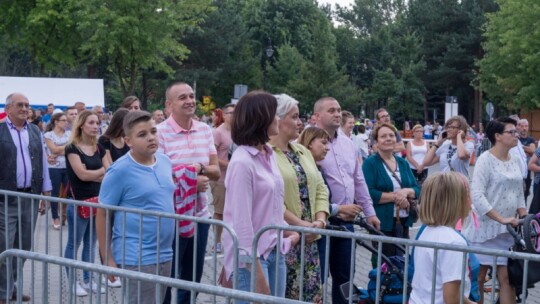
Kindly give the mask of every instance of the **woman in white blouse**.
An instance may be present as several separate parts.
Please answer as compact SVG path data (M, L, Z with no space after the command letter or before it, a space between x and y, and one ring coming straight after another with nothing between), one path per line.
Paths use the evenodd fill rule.
M475 228L470 222L466 224L463 233L473 246L495 249L506 250L513 244L513 237L507 232L506 224L518 225L517 215L522 216L526 215L520 160L512 156L508 150L517 145L518 135L516 128L516 121L506 117L490 121L486 127L486 134L493 146L490 150L480 156L476 163L472 183L471 191L474 208L479 216L479 227ZM497 276L500 286L500 295L501 303L515 303L515 292L509 283L506 258L498 257L496 261L497 267ZM484 282L489 266L493 264L493 257L477 254L481 267L478 280L479 284L479 290L483 290ZM478 303L483 303L482 294L481 299Z
M419 185L422 185L423 181L427 178L428 173L428 169L423 166L423 162L426 155L429 149L429 145L424 139L424 129L422 125L418 124L412 128L413 134L413 140L408 142L406 148L406 158Z

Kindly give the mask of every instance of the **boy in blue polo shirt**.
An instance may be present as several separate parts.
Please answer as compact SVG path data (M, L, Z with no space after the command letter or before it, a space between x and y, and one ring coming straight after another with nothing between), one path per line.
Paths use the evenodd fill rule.
M158 141L155 124L150 113L143 111L132 111L125 117L123 125L125 136L124 140L131 150L125 155L116 161L107 171L102 183L99 198L99 203L105 205L126 207L149 211L166 212L174 215L173 195L175 188L172 177L172 165L167 156L156 152L158 148ZM170 276L172 257L172 244L174 236L175 224L174 219L143 215L141 220L139 214L126 212L114 212L114 224L112 228L112 236L106 244L106 237L110 230L107 226L106 209L98 209L96 217L96 229L102 258L108 257L107 264L110 266L139 271L139 266L141 272L160 275L166 277ZM129 293L123 296L131 303L136 303L140 298L140 303L162 303L165 290L161 285L161 292L157 293L157 284L132 280L129 284ZM142 235L138 234L141 228Z

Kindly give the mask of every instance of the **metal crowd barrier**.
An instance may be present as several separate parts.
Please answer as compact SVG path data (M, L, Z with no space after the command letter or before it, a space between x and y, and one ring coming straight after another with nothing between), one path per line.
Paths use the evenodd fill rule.
M247 292L205 284L196 283L152 274L146 274L140 272L105 266L58 257L45 254L14 249L10 249L0 253L0 262L10 261L10 258L15 258L20 269L22 264L21 260L24 259L42 263L45 270L49 267L50 264L77 269L81 269L99 273L100 276L112 275L120 277L126 280L132 280L148 282L180 289L192 290L196 292L210 294L227 298L257 302L257 303L292 304L303 303L298 301ZM43 296L42 303L46 304L50 302L47 296ZM96 303L102 303L102 299L98 297ZM22 288L22 282L18 282L19 288Z
M210 285L177 280L155 274L148 274L103 266L98 263L89 263L81 262L75 253L75 260L64 258L62 231L68 227L61 226L60 234L51 236L49 215L45 215L45 230L36 230L32 239L30 252L12 249L0 253L0 263L16 263L20 280L16 281L17 290L30 293L34 303L55 303L55 298L60 303L72 303L76 300L73 287L67 287L75 278L65 279L63 267L89 271L92 279L97 277L100 283L104 275L115 275L127 280L135 280L149 282L191 291L191 302L195 303L195 293L199 292L204 294L213 295L212 301L216 304L216 297L226 297L230 299L240 299L264 303L297 303L303 299L287 300L229 289L216 287L218 273L221 263L216 253L212 254L212 266L205 268L205 274L211 273ZM523 275L523 301L525 301L528 267L529 262L540 262L540 255L472 247L443 244L356 233L290 226L266 226L257 232L253 242L253 248L257 248L260 237L265 232L271 229L296 231L302 234L301 243L305 244L306 233L315 233L329 237L346 238L354 242L358 240L375 243L378 254L377 262L378 268L382 263L381 253L383 243L401 244L409 253L413 245L435 249L435 259L439 250L450 250L465 253L478 253L493 256L493 267L497 256L525 260L525 271ZM159 219L170 218L176 221L185 220L213 225L220 225L224 227L224 232L232 235L235 250L234 261L234 269L238 268L238 242L235 231L228 225L220 221L172 214L100 205L107 213L114 212L134 213L139 215L139 222L143 222L145 216L153 216ZM0 195L6 203L9 196L17 197L17 214L19 221L23 212L37 213L39 200L52 201L64 205L97 207L95 204L9 191L0 190ZM107 289L103 296L88 296L89 303L109 303L124 302L125 292ZM324 278L328 278L330 253L330 243L327 238L325 260L320 262L325 264ZM328 289L331 281L327 279L323 287L323 303L329 303ZM376 303L377 304L381 290L381 272L377 273ZM356 265L357 251L356 246L351 247L351 265ZM405 254L404 278L408 275L409 256ZM37 239L44 239L45 249L35 247ZM4 212L4 223L7 223L7 203L0 207ZM301 265L304 265L305 246L301 246ZM355 277L354 267L350 270L349 281L353 282ZM464 279L466 263L462 263L462 279ZM37 220L31 221L32 231L36 228ZM30 199L30 205L21 202L22 198ZM58 274L58 280L50 279L52 273ZM237 284L237 276L234 272L233 285ZM41 273L41 285L35 280ZM29 259L28 263L23 268L23 259ZM300 282L300 295L305 286ZM405 279L403 290L407 290L408 286ZM492 277L496 277L496 266L494 268ZM492 293L490 302L494 302L494 293ZM122 227L126 225L125 216ZM300 276L304 275L302 266ZM175 234L177 243L179 234ZM22 242L22 235L17 241ZM35 267L40 262L42 267ZM435 294L432 292L432 303ZM159 220L157 231L159 235ZM3 241L7 241L7 234ZM282 240L278 238L278 245ZM364 262L370 264L369 259ZM251 275L252 281L256 277ZM278 282L269 282L270 285ZM353 293L351 288L349 296ZM77 221L76 215L73 221ZM252 283L252 289L256 284ZM219 299L220 303L225 300Z
M382 244L387 243L401 245L405 248L405 252L409 253L404 256L405 262L403 277L407 278L410 259L409 255L413 247L434 248L434 254L433 273L436 273L436 262L438 257L438 253L443 250L462 252L464 256L469 253L488 255L493 257L493 261L492 265L493 270L492 277L496 279L496 261L497 257L505 257L524 261L524 268L521 299L522 297L522 303L526 303L526 295L528 283L527 280L530 262L540 262L540 254L525 253L483 248L479 247L459 246L451 244L446 244L374 235L364 233L337 231L324 229L310 228L295 226L271 225L263 228L256 233L253 243L253 248L257 248L257 245L262 234L270 230L287 231L295 231L301 234L301 256L300 277L304 276L305 235L309 233L323 235L327 237L332 237L351 239L351 242L358 240L377 244L376 248L377 252L377 268L380 269L382 262ZM376 280L376 293L375 300L376 304L380 303L379 298L381 290L381 272L379 270ZM330 243L327 238L326 247L325 272L324 276L328 278L329 268L329 255ZM323 303L329 303L328 287L329 283L326 279L323 288ZM466 272L465 270L468 266L467 259L463 259L464 261L461 267L461 281L464 281ZM351 265L355 265L356 259L356 246L353 245L351 251ZM435 303L435 275L432 281L431 303ZM485 303L496 303L495 292L491 292L490 299L484 298ZM353 266L349 276L349 282L354 282L355 272ZM405 278L403 288L404 294L409 286L406 279ZM299 295L302 295L303 285L301 282ZM464 284L461 284L460 294L463 294ZM352 287L349 291L349 299L352 298ZM255 266L253 263L251 272L255 274ZM252 257L253 261L257 257L254 250ZM254 276L252 276L251 286L254 286ZM278 237L278 249L282 239ZM407 303L406 298L403 297L403 304ZM463 304L463 296L459 302ZM269 282L269 284L275 284L278 282ZM370 263L369 258L365 263ZM534 272L538 269L530 269ZM350 299L348 303L354 303ZM485 292L482 289L478 292Z
M6 203L10 197L15 197L18 223L17 229L21 230L21 215L25 212L32 214L37 214L40 200L58 203L60 210L69 206L74 208L73 223L75 227L81 219L77 214L76 206L86 206L94 208L98 207L106 210L107 217L106 222L110 225L110 212L118 212L129 213L138 215L139 223L139 268L141 265L142 227L145 217L157 217L156 232L158 239L157 243L159 246L160 224L162 219L174 219L176 228L179 221L191 221L195 223L194 239L198 236L198 227L197 223L208 224L212 226L222 226L224 233L228 233L232 236L233 248L238 248L238 241L235 231L228 225L221 221L196 217L159 212L148 211L112 206L97 205L92 203L10 191L0 190L0 197ZM60 226L60 231L50 230L52 222L48 211L42 217L36 216L32 218L31 229L34 233L31 239L30 253L41 253L53 257L64 257L64 250L67 238L63 232L71 228L67 226ZM66 289L70 291L68 299L63 299L71 303L74 287L65 287L74 283L77 277L68 276L62 267L54 267L46 271L47 275L42 283L42 296L46 293L65 294ZM217 285L218 276L221 269L221 263L216 252L212 253L210 263L212 267L205 267L205 274L210 273L210 283ZM30 291L33 299L35 294L35 289L39 286L33 277L36 273L35 261L31 260L25 267L29 267L30 278L24 277L24 282L31 286L22 291ZM109 298L122 298L122 294L111 288L105 288L104 303L117 302ZM96 270L90 267L82 268L90 272L90 280L94 281L96 277L94 273L100 268L99 259L95 258L98 262L94 264L88 264L94 266ZM4 203L0 207L3 212L4 231L7 231L8 213L8 204ZM77 253L82 251L83 242L80 243L78 252L72 252L75 263L81 263L81 255ZM193 276L195 278L197 242L194 242L193 267ZM98 250L98 243L89 250L96 257L100 257ZM190 288L191 294L191 303L195 303L197 289ZM232 258L234 267L238 266L238 249ZM125 233L122 238L122 256L125 257L125 246L126 238ZM48 276L54 276L58 278L58 282L49 282ZM36 244L37 240L45 244L45 248L37 248ZM125 231L126 223L126 216L124 216L121 225L123 231ZM18 239L14 242L22 244L22 235L18 234ZM233 288L237 283L237 274L233 275ZM93 240L95 232L90 230L89 240ZM95 217L89 217L90 225L94 225ZM8 233L5 233L5 237L2 241L8 244ZM178 245L179 235L175 232L175 240ZM104 262L109 259L107 250L106 256L102 257ZM9 266L6 273L0 275L11 275ZM107 234L106 244L110 244L110 238ZM155 248L158 253L156 260L159 261L159 248ZM90 291L90 304L94 298ZM28 199L31 201L25 203L21 199ZM214 236L213 243L215 249L216 241ZM211 302L216 303L215 295ZM18 271L19 276L22 276L22 271ZM45 224L37 224L44 220ZM21 284L23 279L16 283ZM101 297L95 297L100 301ZM59 263L55 265L64 265ZM208 293L213 295L217 293ZM40 229L36 229L38 225Z

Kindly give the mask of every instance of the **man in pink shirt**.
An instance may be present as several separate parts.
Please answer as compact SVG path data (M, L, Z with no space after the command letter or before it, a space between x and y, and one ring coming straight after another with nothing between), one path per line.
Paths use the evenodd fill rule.
M234 112L235 104L227 104L222 108L224 121L220 126L213 130L213 136L218 156L219 167L221 172L221 176L219 180L214 182L210 182L212 192L214 208L214 219L219 220L223 220L223 213L225 201L225 187L224 183L226 171L229 163L229 150L233 142L231 136L231 119ZM221 238L222 230L223 230L221 226L216 226L216 240L217 244L215 249L217 253L221 253L222 249Z
M331 139L329 143L330 149L324 160L318 162L331 194L331 216L339 218L330 220L331 225L345 225L350 231L354 231L352 225L342 221L351 221L363 210L368 222L379 230L380 222L375 213L370 195L363 174L362 169L357 159L356 149L353 142L342 132L338 132L341 121L341 108L337 100L331 97L325 97L318 100L314 106L317 126L327 131ZM340 288L342 284L352 280L349 276L351 269L355 267L351 262L351 240L339 238L330 238L330 273L332 277L332 304L347 303L341 295Z
M217 154L211 130L209 126L193 119L196 108L196 103L194 91L188 84L181 82L174 82L166 89L166 106L171 112L170 117L162 123L157 126L159 145L158 151L167 155L172 162L173 168L181 164L193 165L198 173L197 180L197 186L198 196L196 205L195 216L206 218L210 218L206 192L210 180L218 180L220 176ZM173 244L173 251L175 255L173 259L173 267L171 276L184 280L200 282L202 275L209 228L209 224L197 224L197 239L179 237L178 244ZM185 290L178 290L178 295L170 295L168 290L164 303L169 303L172 296L177 296L178 303L190 303L190 292ZM194 261L196 264L196 278L192 278ZM194 254L194 243L197 242L197 249ZM178 261L178 265L174 265L175 261Z

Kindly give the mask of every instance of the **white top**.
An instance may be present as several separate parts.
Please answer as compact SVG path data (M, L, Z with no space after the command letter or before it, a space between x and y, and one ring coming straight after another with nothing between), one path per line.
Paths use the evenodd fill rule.
M48 139L52 141L54 145L58 146L62 146L66 145L68 141L71 134L71 131L65 131L63 135L61 136L56 135L53 131L49 131L44 134L44 139ZM60 169L65 169L66 167L66 162L65 155L60 155L56 157L56 163L52 164L50 162L48 166L49 168ZM47 151L49 155L54 153L52 153L47 147Z
M400 190L402 188L398 181L392 176L392 174L384 164L383 166L384 168L389 177L393 184L393 191L396 192ZM399 212L399 217L401 218L406 217L408 216L408 212L404 209L400 209ZM396 166L396 170L395 172L398 178L401 180L401 175L399 170L399 166ZM394 217L395 215L398 207L394 204Z
M427 154L428 150L428 146L427 142L424 142L424 144L419 146L415 145L414 142L411 142L411 154L412 158L419 164L422 164L426 154ZM416 169L416 165L415 167L410 161L409 164L412 169Z
M528 166L527 156L525 152L524 151L523 146L519 140L518 139L518 144L509 151L512 156L520 160L520 166L522 174L522 178L524 179L527 177L528 169L527 164Z
M364 133L359 133L355 136L353 136L353 141L358 150L361 157L366 158L369 156L368 148L369 150L368 143L369 137Z
M464 284L464 296L469 297L471 286L471 274L468 267L463 268L463 252L443 250L438 251L436 274L433 275L434 249L421 247L417 246L414 250L414 266L415 270L412 282L412 291L410 296L409 303L431 303L432 281L434 275L436 279L434 304L443 304L443 284L448 282L461 281L462 271L466 271ZM468 242L452 228L444 226L427 226L418 239L424 241L448 244L462 245L466 246Z
M440 169L442 172L455 171L463 174L467 177L469 177L468 171L470 164L470 157L474 152L474 145L473 141L468 141L464 143L465 148L469 153L469 158L462 160L458 158L457 147L456 145L452 145L451 141L447 140L437 149L436 154L439 158ZM448 156L451 156L449 162L448 160Z
M430 124L428 124L424 126L424 134L427 135L431 135L433 130L433 126Z
M491 219L486 215L490 210L494 209L503 217L514 217L518 208L526 208L525 204L522 179L519 160L510 154L511 158L507 161L502 161L498 159L489 151L481 154L476 163L472 181L471 193L473 206L478 216L479 227L476 230L469 220L463 230L463 234L469 241L477 243L486 241L495 238L496 236L507 232L505 225L503 225Z

